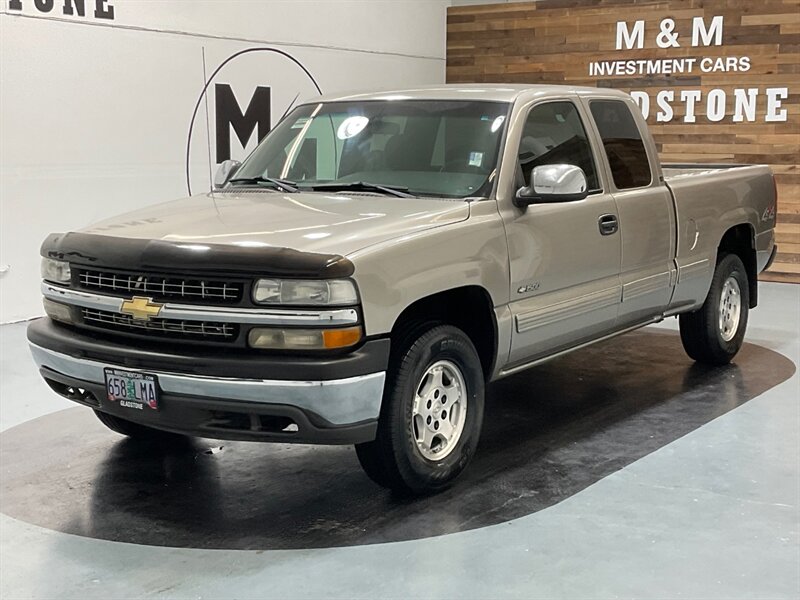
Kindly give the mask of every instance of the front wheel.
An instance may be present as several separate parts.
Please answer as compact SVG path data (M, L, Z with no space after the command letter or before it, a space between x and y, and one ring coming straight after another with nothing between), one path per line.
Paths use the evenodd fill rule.
M724 254L718 259L710 290L703 306L696 311L680 315L679 319L681 339L685 350L690 357L699 362L714 365L723 365L729 363L742 346L748 320L749 300L749 284L746 270L740 258L733 254Z
M483 420L484 392L483 373L477 351L468 336L458 328L447 325L438 325L431 328L418 328L419 336L399 343L398 352L394 353L388 374L376 440L355 446L359 461L369 477L381 485L402 493L422 494L439 492L450 486L471 460L477 446Z

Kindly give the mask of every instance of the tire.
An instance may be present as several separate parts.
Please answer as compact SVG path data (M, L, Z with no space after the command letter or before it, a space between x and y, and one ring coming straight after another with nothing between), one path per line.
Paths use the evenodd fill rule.
M703 306L696 311L680 315L679 319L681 339L686 353L697 362L718 366L728 364L738 352L742 346L748 320L749 308L749 283L746 270L740 258L734 254L724 254L719 256L709 292Z
M94 412L97 417L106 427L115 432L129 437L136 440L149 441L153 440L166 441L176 441L189 439L185 435L168 432L145 426L110 414L95 410Z
M468 336L455 326L435 324L417 324L392 353L382 404L376 440L356 445L356 451L360 464L373 481L398 493L416 495L436 493L449 487L467 466L476 450L482 426L484 403L484 377L477 351Z

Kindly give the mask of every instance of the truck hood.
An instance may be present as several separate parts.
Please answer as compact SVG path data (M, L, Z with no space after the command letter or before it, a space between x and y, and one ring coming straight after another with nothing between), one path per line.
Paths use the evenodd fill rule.
M287 194L270 191L242 190L235 192L221 192L205 194L151 206L100 222L84 229L83 233L135 239L161 240L191 244L220 244L247 247L266 247L289 248L303 252L328 253L345 256L368 246L430 228L465 220L469 214L468 202L425 198L397 198L368 194L318 193L297 193Z

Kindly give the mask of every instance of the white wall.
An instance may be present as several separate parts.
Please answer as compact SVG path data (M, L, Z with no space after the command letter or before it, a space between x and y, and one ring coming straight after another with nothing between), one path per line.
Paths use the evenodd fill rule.
M444 81L446 1L412 0L317 1L101 0L101 11L113 6L114 20L94 17L95 0L84 0L86 16L64 14L64 5L81 5L79 0L40 0L39 5L53 9L43 14L31 0L21 0L22 11L13 9L14 0L0 1L0 271L0 323L41 315L38 248L47 233L74 230L100 219L141 206L187 195L185 160L190 118L206 77L227 57L245 48L277 47L291 54L309 70L325 93L354 88L386 88ZM198 113L190 155L192 192L209 189L209 174L216 164L214 83L230 84L241 110L245 110L257 86L270 87L273 125L299 92L301 100L317 94L308 77L292 61L265 51L241 56L220 71ZM232 133L231 157L242 159L256 142L255 131L244 148Z

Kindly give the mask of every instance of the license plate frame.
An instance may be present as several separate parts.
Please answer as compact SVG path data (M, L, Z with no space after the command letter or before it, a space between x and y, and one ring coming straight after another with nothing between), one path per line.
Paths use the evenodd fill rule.
M106 401L131 410L153 410L158 411L160 407L159 388L157 376L153 374L137 371L106 367L104 373L106 392Z

